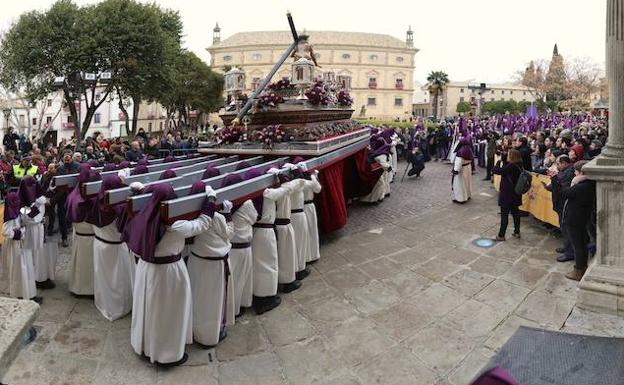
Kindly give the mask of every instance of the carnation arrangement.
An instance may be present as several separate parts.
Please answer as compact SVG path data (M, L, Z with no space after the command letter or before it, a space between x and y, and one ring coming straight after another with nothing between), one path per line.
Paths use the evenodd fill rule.
M228 126L225 127L217 133L217 143L234 144L232 143L240 142L244 141L244 128L240 126Z
M308 102L313 105L321 105L326 106L332 103L332 99L331 94L325 84L322 80L317 80L305 95L308 99Z
M280 124L270 125L262 129L255 132L255 140L262 143L264 148L269 149L273 149L274 144L294 140L294 137L289 134L284 130Z
M341 106L351 106L353 103L353 99L350 95L348 91L344 90L340 90L337 95L337 104Z
M361 127L351 121L343 122L321 123L296 130L295 135L296 139L302 141L314 141L326 139L345 134L351 132L360 128Z
M269 89L274 91L287 90L293 89L295 88L287 77L283 77L283 78L279 80L268 85Z
M275 108L280 103L284 103L284 98L280 95L273 92L263 92L258 99L257 107L262 108Z

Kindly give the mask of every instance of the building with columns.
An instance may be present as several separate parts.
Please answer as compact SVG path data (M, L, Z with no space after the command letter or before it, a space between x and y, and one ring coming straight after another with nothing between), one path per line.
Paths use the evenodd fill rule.
M314 31L305 32L309 37L310 44L314 47L314 55L319 66L315 71L322 72L332 71L338 76L348 76L351 80L351 95L354 99L355 116L361 116L362 111L366 117L389 118L409 118L412 109L414 60L418 49L413 47L413 32L410 27L406 33L406 40L401 40L392 36L380 34L352 32ZM211 66L214 70L223 72L225 68L237 66L246 72L246 88L245 93L250 94L271 69L292 42L292 33L288 31L239 32L221 41L221 30L218 24L213 31L213 45L207 49L211 56ZM278 71L273 80L278 80L283 77L290 77L290 66L292 61L288 60Z

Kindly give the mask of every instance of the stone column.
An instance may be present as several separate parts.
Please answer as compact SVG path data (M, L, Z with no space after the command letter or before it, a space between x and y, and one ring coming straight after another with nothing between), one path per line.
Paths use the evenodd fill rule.
M597 251L595 259L580 283L577 305L583 308L624 316L624 0L608 0L606 20L606 66L609 89L609 134L608 141L601 155L584 167L584 171L589 177L597 182Z

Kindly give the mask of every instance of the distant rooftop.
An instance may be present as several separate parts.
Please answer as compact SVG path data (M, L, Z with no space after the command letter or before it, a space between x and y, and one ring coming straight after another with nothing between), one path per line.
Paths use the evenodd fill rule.
M370 33L356 32L320 31L304 31L305 34L310 36L309 40L312 45L343 45L370 46L384 48L396 48L401 49L412 48L407 46L406 42L390 35ZM289 45L294 40L290 31L257 31L255 32L239 32L213 45L211 48L235 47L255 45Z

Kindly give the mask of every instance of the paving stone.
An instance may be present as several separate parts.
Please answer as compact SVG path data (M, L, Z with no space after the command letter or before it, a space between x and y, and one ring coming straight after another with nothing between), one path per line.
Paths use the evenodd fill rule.
M333 271L350 263L341 253L335 253L331 255L321 256L318 262L317 262L312 265L312 269L317 271L323 274ZM321 251L323 248L321 246Z
M124 385L128 384L137 385L152 385L157 383L158 379L158 375L156 367L152 366L146 362L142 365L124 365L105 363L99 365L94 378L93 385Z
M438 256L438 258L451 262L458 265L467 265L473 262L479 258L481 254L468 250L464 248L458 248L456 249L451 249L445 252Z
M469 336L444 322L437 322L430 325L405 341L405 345L419 358L433 368L439 376L447 375L453 368L459 364L478 343L478 339Z
M598 313L582 309L575 307L565 323L564 332L573 329L584 332L581 334L602 335L619 338L624 338L624 318L613 315Z
M238 358L235 360L220 364L218 368L218 373L219 385L272 385L285 384L286 381L281 372L277 357L271 353L267 352L257 354Z
M69 322L72 323L73 327L84 328L93 328L107 330L111 328L111 322L104 318L94 304L93 300L87 299L79 299L73 309L69 317Z
M52 298L44 298L44 301L40 308L39 314L37 318L38 321L59 322L64 323L68 318L73 308L76 304L76 300L70 297L67 293L64 299Z
M496 246L485 250L485 254L492 257L496 258L500 260L504 260L512 263L517 261L527 252L533 248L529 246L512 245L507 242L499 242Z
M376 330L373 322L366 319L357 318L345 322L334 328L326 330L327 344L330 350L350 367L362 363L369 362L372 357L381 354L391 347L394 343L392 339Z
M370 318L375 322L377 330L389 336L395 340L400 341L415 334L420 330L432 322L435 318L414 305L407 303L401 303L374 315Z
M314 338L302 341L286 346L276 348L275 350L280 362L287 380L292 384L303 385L308 385L328 377L334 372L344 367L344 365L336 355L332 353L326 343L319 336Z
M129 366L135 365L138 366L144 366L148 362L135 353L130 343L130 337L129 330L113 330L108 333L104 345L102 357L103 361L113 364ZM194 356L189 355L191 360Z
M421 275L409 270L406 270L392 277L381 280L382 283L392 289L402 298L406 298L418 294L433 284L433 281Z
M269 340L273 346L280 346L290 344L310 337L314 335L315 331L306 319L293 308L279 306L275 309L259 317L259 320L267 334Z
M336 371L332 373L328 376L324 378L315 380L310 385L363 385L360 381L350 370L346 369L342 369Z
M365 285L372 280L358 268L354 266L345 266L332 272L325 274L324 278L329 285L339 290L344 291L356 287L360 287Z
M468 337L482 338L487 336L506 316L508 312L490 306L474 300L469 300L448 314L445 318L447 324L466 334Z
M480 273L489 275L494 277L498 277L504 274L512 267L512 263L507 261L492 257L482 256L469 265L470 269Z
M465 385L470 384L472 380L474 380L476 376L480 374L490 359L494 356L494 352L492 350L485 348L478 348L471 352L468 356L449 376L449 381L455 385Z
M515 263L507 273L503 275L503 279L516 284L532 289L536 287L539 282L548 272L543 269L534 267L524 263Z
M571 311L575 303L575 299L571 298L559 297L540 291L535 291L529 295L523 304L516 311L517 315L536 322L540 324L557 328L561 328Z
M385 257L382 257L363 264L358 267L366 274L373 279L379 280L395 276L396 275L404 270L401 265Z
M554 261L556 261L558 254L551 252L546 251L539 247L529 250L522 258L520 261L529 265L534 266L540 268L547 269L552 266Z
M317 330L326 327L332 327L358 315L353 305L341 298L332 298L325 301L317 302L309 305L303 308L303 314L307 319Z
M446 277L455 273L462 269L462 267L456 264L452 263L440 258L441 257L437 257L413 269L416 272L437 282L442 281Z
M108 332L104 330L92 328L88 329L72 327L72 324L65 324L54 337L44 353L52 355L73 355L77 357L89 359L98 359L102 353L104 345Z
M257 318L250 318L252 319L240 320L232 326L228 327L227 331L228 335L226 339L221 342L215 349L217 357L219 361L228 361L240 356L244 356L264 351L266 351L269 345L267 337Z
M464 303L468 298L464 296L460 293L443 285L436 283L419 294L406 300L406 302L413 305L420 310L429 314L435 317L441 317Z
M216 365L203 365L201 366L181 366L168 369L158 369L157 378L158 376L158 385L168 385L191 384L214 385L219 385Z
M409 249L390 255L388 258L394 261L405 268L407 268L415 266L420 265L432 259L434 256L428 249L419 247Z
M329 286L323 278L309 276L304 280L302 288L282 297L283 300L290 298L303 306L305 306L314 302L322 301L336 297L340 292L333 287Z
M501 279L497 279L490 284L474 297L476 300L507 312L512 312L526 297L530 293L530 289L510 283Z
M365 364L360 365L355 369L356 375L360 378L362 385L403 385L426 384L433 384L438 378L437 374L427 367L425 363L420 360L407 349L402 346L395 346L387 352Z
M487 348L497 350L501 348L517 330L521 326L540 328L540 325L532 321L513 315L497 327L484 344Z
M381 311L395 304L399 299L398 294L390 288L375 280L364 286L351 289L345 292L345 296L349 302L353 304L358 312L367 315L373 314Z
M565 278L563 274L555 272L551 272L548 276L544 282L537 288L550 294L562 297L567 297L571 298L576 299L577 295L578 283L569 279Z
M480 291L496 278L468 269L463 269L456 273L445 278L442 283L451 288L456 290L466 296L471 297Z
M37 331L37 335L36 339L26 346L21 349L25 350L30 351L34 353L42 353L46 349L50 342L62 327L61 323L41 321L36 321L33 325Z

